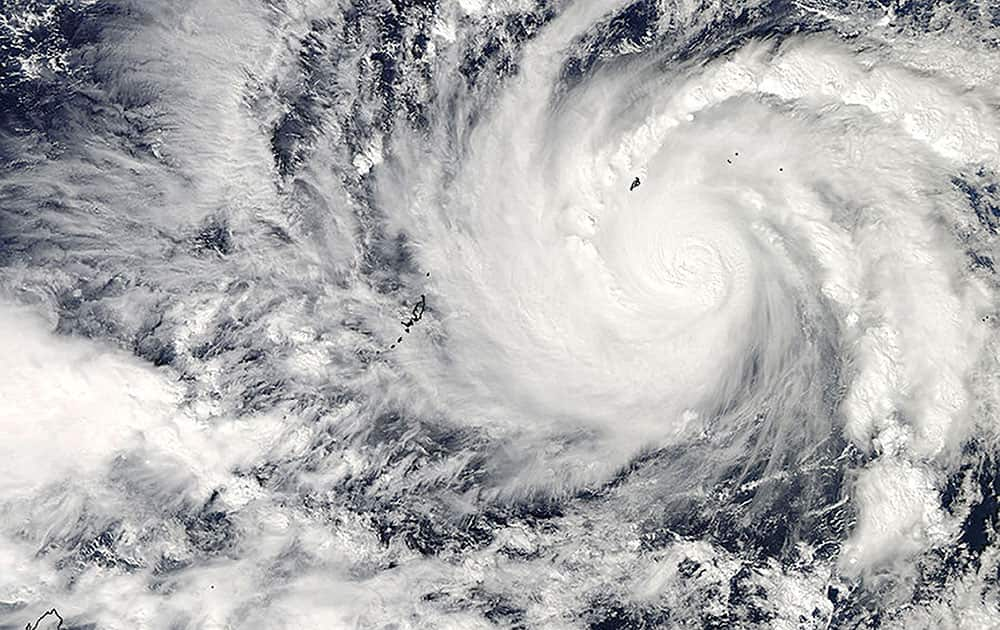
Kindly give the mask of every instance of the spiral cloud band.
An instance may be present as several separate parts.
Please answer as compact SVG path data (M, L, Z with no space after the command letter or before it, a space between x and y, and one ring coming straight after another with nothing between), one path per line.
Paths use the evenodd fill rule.
M1000 218L1000 11L986 2L809 2L220 0L205 3L29 1L1 7L0 337L9 351L0 384L0 625L130 628L858 628L987 628L996 625L1000 472L996 249Z

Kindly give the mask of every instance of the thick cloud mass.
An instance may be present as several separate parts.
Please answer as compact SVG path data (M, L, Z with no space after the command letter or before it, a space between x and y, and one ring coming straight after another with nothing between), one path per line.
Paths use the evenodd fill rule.
M988 628L998 617L998 378L996 243L1000 220L1000 11L987 3L567 1L358 1L69 2L31 0L0 7L0 340L8 351L0 384L0 626L123 628Z

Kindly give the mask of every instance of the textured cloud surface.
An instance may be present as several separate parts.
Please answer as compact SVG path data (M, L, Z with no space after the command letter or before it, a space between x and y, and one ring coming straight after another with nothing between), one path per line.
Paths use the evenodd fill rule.
M41 624L102 628L855 628L987 628L997 619L998 381L996 243L1000 219L1000 11L986 3L898 3L876 8L848 2L396 1L30 2L0 8L0 341L7 351L0 382L0 627Z

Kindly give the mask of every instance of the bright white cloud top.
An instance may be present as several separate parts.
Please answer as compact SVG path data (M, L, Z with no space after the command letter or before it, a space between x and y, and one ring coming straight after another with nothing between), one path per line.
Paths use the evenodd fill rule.
M53 606L69 624L114 628L490 628L718 628L989 627L997 612L998 381L996 243L1000 220L1000 61L995 45L1000 10L941 2L923 8L757 3L708 8L673 2L266 2L70 4L54 1L0 9L4 63L0 224L0 338L10 354L0 375L0 624L56 623Z

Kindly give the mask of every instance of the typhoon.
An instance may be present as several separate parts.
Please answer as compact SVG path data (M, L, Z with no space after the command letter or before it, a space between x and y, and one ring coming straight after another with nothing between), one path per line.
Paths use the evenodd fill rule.
M11 0L0 5L0 504L0 628L330 628L715 629L1000 628L1000 278L1000 6L991 1L719 0Z

